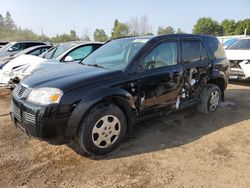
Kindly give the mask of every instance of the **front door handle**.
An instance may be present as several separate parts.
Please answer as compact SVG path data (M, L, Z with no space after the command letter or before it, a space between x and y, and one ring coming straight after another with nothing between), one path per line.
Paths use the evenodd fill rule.
M173 75L175 77L179 77L180 76L180 72L174 72Z

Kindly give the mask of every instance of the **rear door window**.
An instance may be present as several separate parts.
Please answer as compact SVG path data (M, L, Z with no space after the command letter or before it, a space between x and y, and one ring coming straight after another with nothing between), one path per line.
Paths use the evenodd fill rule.
M204 46L200 40L186 40L182 41L182 61L185 63L192 63L200 61L209 60L208 55Z
M196 40L198 41L183 41L182 44L182 59L184 63L191 63L196 62L200 60L200 41Z

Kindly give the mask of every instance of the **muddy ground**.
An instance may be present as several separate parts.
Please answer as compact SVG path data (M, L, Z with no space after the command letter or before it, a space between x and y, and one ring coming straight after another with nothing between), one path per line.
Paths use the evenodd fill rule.
M25 135L18 129L13 127L10 118L6 116L0 116L0 187L118 187L239 187L250 187L250 82L236 82L229 85L226 95L226 100L215 113L209 114L192 113L192 110L185 110L166 116L153 118L137 125L133 137L126 140L109 156L97 158L89 158L78 154L75 146L71 143L67 145L53 145L30 138ZM10 109L10 92L0 90L0 114L8 113Z

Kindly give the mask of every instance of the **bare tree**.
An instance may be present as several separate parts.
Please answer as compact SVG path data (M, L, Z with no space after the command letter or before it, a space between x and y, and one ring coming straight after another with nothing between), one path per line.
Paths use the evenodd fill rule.
M127 24L129 28L129 33L132 35L139 36L144 35L148 35L146 34L151 33L152 27L149 23L148 18L145 14L144 16L142 16L139 20L137 17L131 18L129 22Z
M84 29L83 31L82 38L80 38L84 41L90 41L89 33L88 29Z
M140 31L141 29L140 34L142 35L146 35L146 34L151 32L152 28L153 27L149 24L148 17L145 15L141 17L140 20Z
M136 36L140 35L140 25L139 21L137 17L133 17L135 18L131 18L129 22L127 24L129 28L129 33L132 35Z

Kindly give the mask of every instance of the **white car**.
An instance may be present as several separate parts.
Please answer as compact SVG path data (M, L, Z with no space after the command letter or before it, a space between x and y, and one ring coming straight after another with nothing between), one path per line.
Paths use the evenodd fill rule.
M250 78L250 37L246 38L239 39L239 40L228 47L225 49L226 55L230 62L230 79L246 79Z
M52 69L59 65L57 64L63 63L78 62L83 59L88 55L101 46L104 43L94 42L82 42L71 42L63 43L52 48L47 51L43 54L38 57L30 55L22 55L12 60L5 65L0 72L0 86L5 87L13 88L20 80L34 72L38 71L42 71L46 69Z

